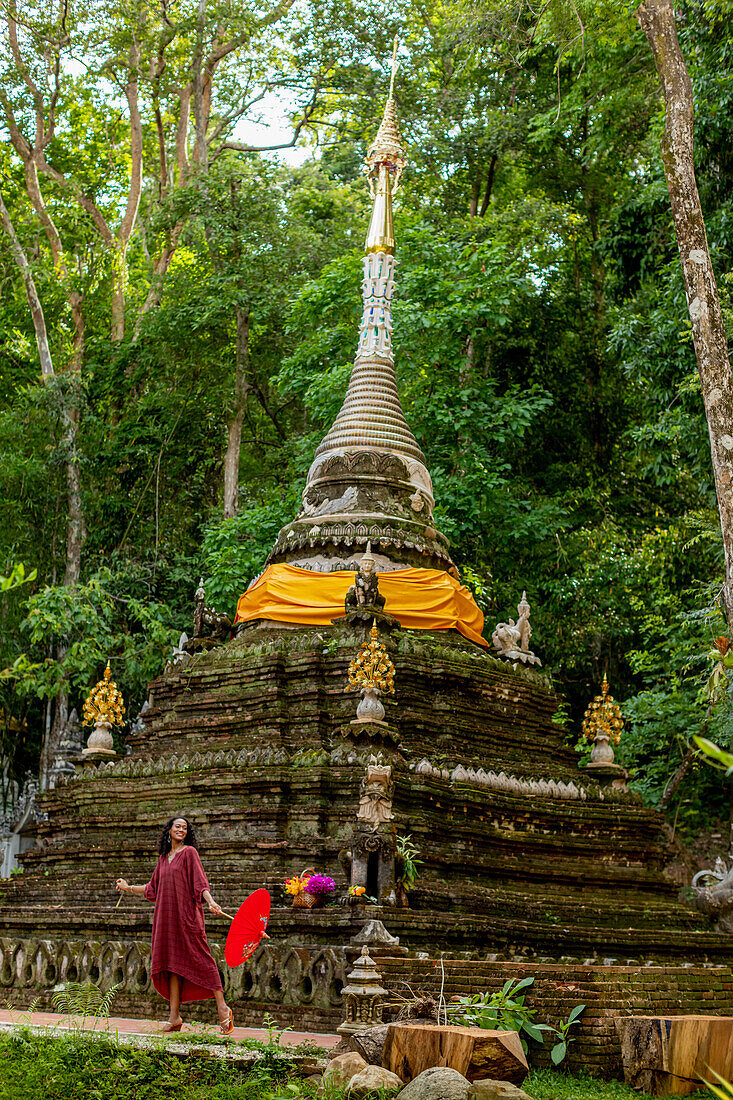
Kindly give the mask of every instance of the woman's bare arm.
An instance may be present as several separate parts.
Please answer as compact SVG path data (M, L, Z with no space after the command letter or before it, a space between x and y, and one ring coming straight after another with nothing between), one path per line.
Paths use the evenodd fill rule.
M123 879L118 879L116 883L116 888L118 892L129 892L141 897L145 897L145 885L132 885L128 883Z

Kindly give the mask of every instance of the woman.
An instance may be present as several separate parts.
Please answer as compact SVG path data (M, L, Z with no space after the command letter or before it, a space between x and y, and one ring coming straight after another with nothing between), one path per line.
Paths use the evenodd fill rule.
M213 900L200 858L193 828L186 818L179 816L169 819L163 830L158 846L159 860L150 882L143 886L130 885L125 879L117 879L116 886L117 892L130 892L155 903L153 919L151 963L152 979L156 990L171 1003L169 1020L162 1030L167 1033L180 1031L183 1023L180 1013L180 1002L216 998L221 1031L227 1036L234 1030L233 1014L226 1004L218 969L207 944L202 901L206 901L210 912L223 916L222 908Z

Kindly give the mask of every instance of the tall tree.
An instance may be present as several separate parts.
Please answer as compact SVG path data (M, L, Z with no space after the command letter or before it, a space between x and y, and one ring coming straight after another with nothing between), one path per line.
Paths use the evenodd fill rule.
M725 583L723 589L723 603L730 630L733 634L733 386L726 331L708 243L695 172L694 157L694 104L692 83L678 39L672 0L645 0L637 10L637 17L651 47L664 94L666 122L661 151L674 221L708 429L725 558Z

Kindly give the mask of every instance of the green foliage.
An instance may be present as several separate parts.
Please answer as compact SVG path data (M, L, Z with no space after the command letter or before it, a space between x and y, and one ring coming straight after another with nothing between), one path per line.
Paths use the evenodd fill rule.
M720 1100L733 1100L733 1085L722 1077L714 1069L709 1069L709 1073L714 1081L705 1081L712 1094Z
M77 1030L48 1037L34 1035L25 1027L0 1035L0 1099L7 1100L44 1096L44 1100L128 1100L133 1094L139 1100L161 1100L174 1096L181 1100L258 1100L285 1100L290 1097L314 1097L314 1090L310 1085L287 1079L288 1064L267 1068L259 1061L254 1069L240 1068L216 1057L180 1059L168 1051L165 1043L139 1048L119 1043L112 1037ZM341 1100L343 1093L330 1095L327 1100Z
M0 592L6 592L16 588L24 584L33 582L36 578L37 572L35 569L26 575L25 566L21 563L16 563L7 577L0 576Z
M521 1087L535 1100L638 1100L640 1094L620 1081L614 1080L605 1081L585 1074L570 1076L547 1070L534 1070ZM701 1100L712 1100L712 1094L704 1090L694 1094Z
M97 1019L108 1019L112 1003L122 984L112 985L107 991L103 991L100 987L91 981L83 983L75 982L68 982L61 988L55 989L52 995L52 1004L57 1011L66 1014L84 1017L93 1017Z
M399 879L406 890L413 888L419 876L419 868L423 862L418 856L419 849L412 841L410 833L396 837L396 846L397 854L402 864L402 868Z
M464 1026L518 1032L525 1054L528 1048L527 1037L543 1044L545 1033L551 1033L557 1038L550 1052L553 1064L558 1065L565 1059L568 1046L573 1040L569 1035L570 1028L578 1021L586 1006L578 1004L570 1013L567 1020L559 1023L557 1027L537 1022L537 1010L527 1007L525 991L534 984L534 978L507 980L501 990L493 993L475 994L456 998L447 1005L447 1012L452 1023Z
M62 642L57 659L49 658L38 664L17 661L2 673L7 679L16 679L19 691L50 699L62 690L72 690L81 695L99 679L107 660L111 661L114 677L128 700L143 702L148 681L159 673L176 640L176 631L171 625L171 610L164 605L152 603L134 594L135 582L126 570L114 573L104 566L85 583L72 588L63 585L47 586L29 599L24 627L31 644L45 648Z

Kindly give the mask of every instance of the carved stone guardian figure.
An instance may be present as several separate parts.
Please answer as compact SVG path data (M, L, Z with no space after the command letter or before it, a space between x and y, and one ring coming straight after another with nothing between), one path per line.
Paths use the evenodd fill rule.
M379 904L396 905L395 886L396 832L393 824L392 801L393 787L391 766L382 764L377 757L372 757L361 785L360 799L351 850L350 883L351 887L364 887L367 895L376 899Z
M178 645L189 653L207 648L227 640L232 628L232 622L230 616L224 612L218 612L211 608L207 607L203 578L201 578L194 599L194 639L183 641L183 635Z
M377 622L382 629L389 630L399 628L399 621L385 611L385 598L380 592L375 560L371 552L371 543L368 541L366 550L360 561L354 582L347 591L345 598L345 615L333 620L334 624L345 622L355 625Z
M529 621L530 613L530 606L526 598L526 591L523 591L522 598L518 606L518 618L515 622L511 617L507 623L498 623L492 635L492 642L499 655L513 661L519 661L523 663L541 666L541 661L535 654L530 651L529 645L532 633Z
M377 830L379 826L393 820L391 790L391 767L370 763L367 767L367 773L361 787L361 794L357 819L368 824L373 831Z
M695 902L699 910L712 918L721 932L733 933L733 864L729 869L723 860L718 857L714 869L700 871L692 878L692 887L695 892Z

